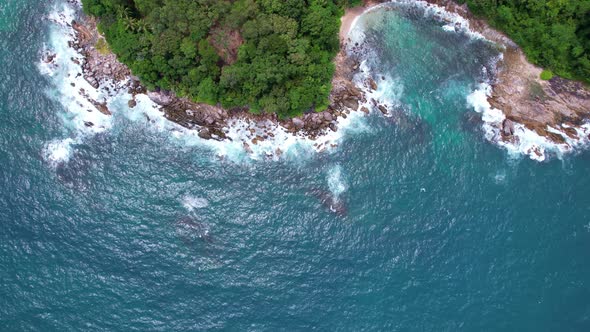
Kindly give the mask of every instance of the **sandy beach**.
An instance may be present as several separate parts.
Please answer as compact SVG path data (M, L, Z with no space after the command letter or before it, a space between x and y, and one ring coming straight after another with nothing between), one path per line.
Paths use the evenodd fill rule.
M363 14L367 8L367 7L362 6L351 8L346 10L345 15L341 19L342 24L341 25L340 33L340 37L341 43L345 41L357 17Z

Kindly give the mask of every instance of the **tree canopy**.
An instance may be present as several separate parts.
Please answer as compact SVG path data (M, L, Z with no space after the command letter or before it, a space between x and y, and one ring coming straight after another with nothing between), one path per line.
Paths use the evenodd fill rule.
M590 83L590 0L457 0L461 3L467 2L470 9L477 15L486 17L494 26L507 33L514 41L520 45L530 61L551 70L562 77L581 80Z
M359 4L360 0L133 0L83 0L83 7L86 13L100 18L99 28L104 34L112 50L149 89L161 88L196 101L213 104L220 103L225 107L247 107L254 112L272 112L284 117L297 115L307 110L321 110L327 108L332 78L335 69L332 61L339 48L338 32L344 7Z

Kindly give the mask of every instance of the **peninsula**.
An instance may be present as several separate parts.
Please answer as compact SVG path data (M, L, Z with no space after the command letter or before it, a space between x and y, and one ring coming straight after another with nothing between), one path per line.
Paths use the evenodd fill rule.
M82 0L84 11L90 16L72 25L78 34L74 46L86 57L83 66L86 79L94 86L115 78L131 77L128 90L133 94L147 93L153 101L160 105L167 118L187 128L198 130L201 138L226 140L228 120L239 117L257 121L264 119L278 123L286 130L313 138L338 129L338 119L358 110L368 113L372 110L389 115L388 105L367 95L378 88L380 78L369 75L363 82L353 82L353 78L360 70L361 55L354 52L363 45L346 47L348 31L356 18L368 9L389 1L319 1L262 1ZM577 56L559 59L560 55L532 57L538 50L529 42L523 50L506 35L492 28L489 23L506 30L521 43L528 31L506 17L508 12L516 15L522 8L506 5L494 7L493 2L460 4L464 1L430 0L430 4L468 19L471 28L502 48L504 57L487 98L491 106L502 111L504 116L502 121L491 124L496 132L489 139L502 145L519 145L522 138L518 131L534 133L549 143L561 145L566 149L588 140L588 134L578 129L585 125L590 114L590 92L582 82L587 82L587 45L575 35L568 40L569 49ZM560 12L555 22L578 18L572 8L566 6L568 10ZM548 65L553 71L576 81L557 76L532 64L528 60ZM246 145L268 138L269 132L255 134ZM571 24L585 25L583 17ZM531 147L529 154L543 154ZM530 15L544 15L545 11L540 10ZM475 16L470 9L474 9L481 16Z

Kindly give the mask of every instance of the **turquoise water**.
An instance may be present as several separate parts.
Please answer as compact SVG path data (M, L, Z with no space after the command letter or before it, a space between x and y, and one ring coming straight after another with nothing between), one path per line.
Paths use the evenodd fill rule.
M477 83L487 78L482 71L497 54L488 44L447 31L414 11L388 11L365 16L367 39L376 51L370 65L396 82L389 93L399 101L396 117L386 118L374 115L366 119L367 131L349 135L333 154L314 154L294 160L237 163L217 158L207 147L185 145L147 123L114 114L113 128L77 143L68 162L54 166L43 155L48 143L72 134L64 125L64 106L51 97L57 83L38 72L37 64L49 34L48 21L40 19L54 8L52 2L2 0L2 16L19 11L21 15L3 18L0 33L0 224L0 331L118 330L123 331L182 330L278 330L505 331L586 331L590 329L590 179L590 156L587 152L543 163L512 157L483 139L480 124L464 100ZM320 198L337 195L346 209L335 215L323 204Z

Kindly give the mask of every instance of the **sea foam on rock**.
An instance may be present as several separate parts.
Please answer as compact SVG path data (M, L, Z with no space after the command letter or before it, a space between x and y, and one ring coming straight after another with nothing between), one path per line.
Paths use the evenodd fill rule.
M486 139L505 149L513 156L527 155L533 160L542 161L552 156L561 157L566 154L578 151L590 145L590 92L579 84L556 78L549 82L540 82L539 75L541 70L528 63L519 47L506 36L492 29L484 22L475 20L466 6L459 6L454 1L440 0L422 1L397 0L393 1L376 1L382 3L369 8L366 12L391 8L402 7L406 10L414 8L416 13L440 22L442 29L450 33L461 33L475 39L484 39L497 45L505 51L499 58L493 60L487 68L482 68L488 80L477 87L467 97L467 104L482 115L484 133ZM362 29L354 29L351 33L353 43L348 44L353 48L362 48L364 37ZM549 101L531 100L527 93L536 84ZM507 75L505 61L510 61L512 66L518 68ZM575 121L559 122L560 118L567 118L566 114L574 114ZM364 68L360 71L365 74L364 79L371 75L371 68ZM530 110L534 109L544 110L540 115ZM371 54L365 54L364 59L371 59ZM504 54L508 54L510 59L504 59ZM378 100L380 95L370 97ZM498 75L503 80L498 82Z
M237 160L277 159L286 156L302 157L312 151L331 151L339 145L345 132L366 131L362 117L357 114L358 104L352 105L349 101L358 97L355 88L350 86L333 96L333 102L341 106L346 103L349 108L342 110L331 108L324 112L307 114L300 118L279 121L274 115L254 116L244 112L229 116L227 111L215 106L195 104L162 91L148 93L122 64L118 63L114 54L102 54L93 47L100 37L93 21L80 15L80 3L76 1L60 2L49 16L51 23L50 43L46 47L39 65L40 71L51 78L54 88L49 93L65 107L63 115L66 135L75 143L79 143L87 137L107 131L114 125L112 112L120 112L130 119L143 121L146 117L154 129L169 131L172 138L190 146L197 145L210 148L219 156Z

